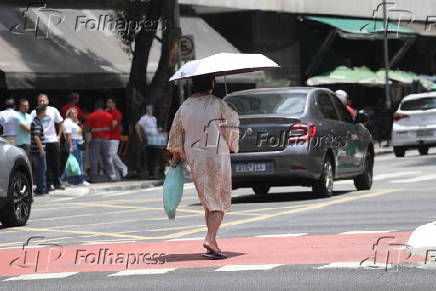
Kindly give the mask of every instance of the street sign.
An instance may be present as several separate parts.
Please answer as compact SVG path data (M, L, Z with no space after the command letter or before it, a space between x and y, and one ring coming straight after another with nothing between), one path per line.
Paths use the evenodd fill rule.
M184 61L194 60L195 58L195 48L193 35L185 35L180 37L180 46L181 56L181 60Z

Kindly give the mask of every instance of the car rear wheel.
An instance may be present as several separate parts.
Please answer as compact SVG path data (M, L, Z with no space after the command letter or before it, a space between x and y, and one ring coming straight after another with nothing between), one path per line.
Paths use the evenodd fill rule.
M30 215L31 206L32 202L31 185L29 178L21 172L17 171L12 173L11 181L8 190L8 201L4 208L1 211L0 216L0 220L4 227L9 227L21 226L25 225Z
M354 179L354 184L357 190L361 191L364 190L370 190L372 186L373 180L373 169L374 159L372 155L373 154L368 153L366 158L365 161L364 172L360 175L355 178Z
M422 155L427 155L429 150L429 147L425 146L421 146L423 147L419 147L418 150L421 156Z
M252 187L253 191L254 191L255 195L264 195L268 193L270 189L270 186L266 185L256 185Z
M395 147L394 145L393 149L394 151L394 155L397 157L404 157L405 155L405 149L402 147Z
M316 181L312 186L312 191L315 195L323 197L330 197L333 193L334 171L332 163L330 158L328 157L327 157L324 162L323 167L323 171L319 180Z

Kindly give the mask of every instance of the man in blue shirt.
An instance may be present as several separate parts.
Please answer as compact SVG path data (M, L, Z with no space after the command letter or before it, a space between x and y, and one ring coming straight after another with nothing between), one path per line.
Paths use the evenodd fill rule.
M30 158L31 134L31 127L32 119L30 114L28 114L29 108L29 103L27 99L19 99L19 111L17 112L16 133L16 145L24 150L29 158Z

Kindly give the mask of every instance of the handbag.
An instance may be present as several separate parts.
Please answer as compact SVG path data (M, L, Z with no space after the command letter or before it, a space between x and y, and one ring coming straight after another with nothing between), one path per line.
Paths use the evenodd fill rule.
M185 179L184 172L184 162L181 161L176 164L172 164L165 178L163 186L163 203L164 209L169 219L175 219L176 209L181 201Z

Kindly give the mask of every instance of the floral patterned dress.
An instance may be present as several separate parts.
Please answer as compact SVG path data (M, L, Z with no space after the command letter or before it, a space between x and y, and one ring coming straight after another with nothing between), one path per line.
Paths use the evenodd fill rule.
M238 153L239 145L239 121L238 114L224 101L214 96L209 95L200 97L191 97L186 100L177 111L170 131L167 149L181 154L182 159L186 160L191 169L193 179L200 201L204 208L210 211L217 211L228 212L231 207L232 174L230 156L230 151Z

